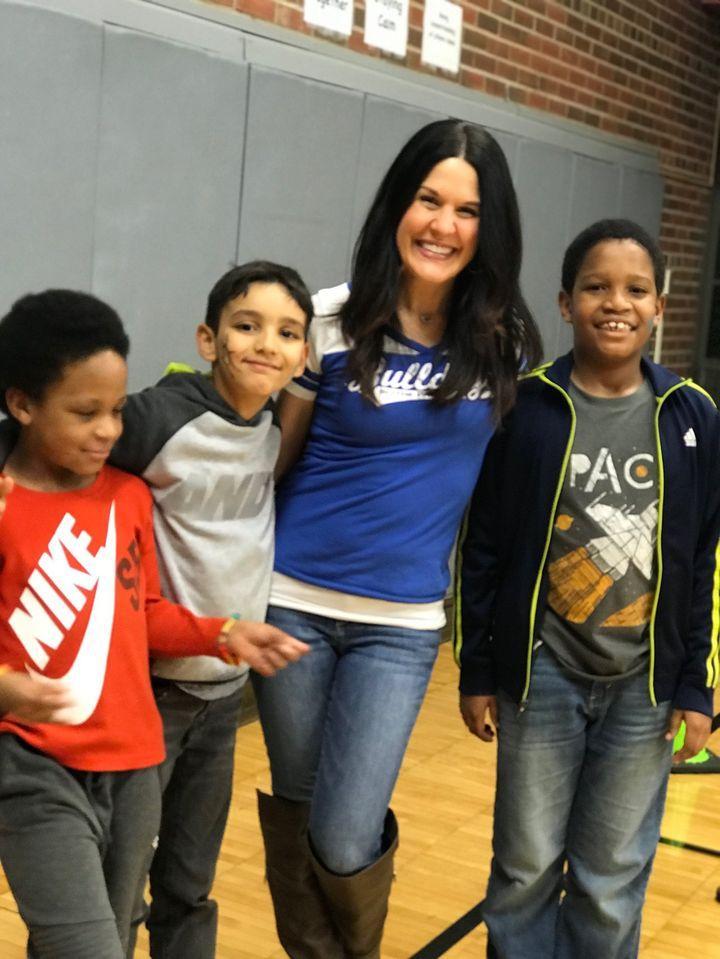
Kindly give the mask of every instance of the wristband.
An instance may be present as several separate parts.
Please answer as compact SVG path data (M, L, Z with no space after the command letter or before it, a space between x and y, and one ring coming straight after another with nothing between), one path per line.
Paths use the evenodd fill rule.
M234 614L225 621L221 628L217 641L217 648L219 656L227 665L238 666L242 661L228 649L228 635L236 624L239 618L238 614Z

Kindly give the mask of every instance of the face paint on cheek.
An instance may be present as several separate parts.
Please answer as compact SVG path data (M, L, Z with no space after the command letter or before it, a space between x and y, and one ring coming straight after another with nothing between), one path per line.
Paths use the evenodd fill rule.
M233 352L229 349L227 337L220 343L220 361L226 365L234 368L236 366L233 362Z

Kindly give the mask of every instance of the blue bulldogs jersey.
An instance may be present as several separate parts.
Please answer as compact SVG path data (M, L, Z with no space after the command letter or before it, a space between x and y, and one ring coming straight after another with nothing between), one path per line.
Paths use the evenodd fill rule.
M306 450L277 493L276 570L300 581L356 595L404 603L429 603L443 598L449 583L449 557L462 514L472 491L493 429L491 400L479 386L458 402L441 407L431 403L431 391L447 374L447 359L442 346L427 347L387 328L382 365L376 376L376 407L360 396L359 384L348 380L345 369L349 345L343 340L336 314L347 295L347 285L319 292L314 299L316 315L311 326L309 359L305 373L288 387L294 395L316 402Z

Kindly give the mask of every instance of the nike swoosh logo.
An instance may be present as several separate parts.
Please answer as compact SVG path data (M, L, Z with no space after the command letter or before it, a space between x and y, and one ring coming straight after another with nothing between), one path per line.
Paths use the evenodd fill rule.
M79 725L87 721L96 709L103 689L114 621L116 572L116 545L115 506L114 501L110 509L105 542L96 555L98 576L94 600L84 635L74 662L63 676L51 679L25 665L29 675L42 677L46 686L48 682L69 688L75 699L74 704L57 711L54 718L57 722L72 725Z

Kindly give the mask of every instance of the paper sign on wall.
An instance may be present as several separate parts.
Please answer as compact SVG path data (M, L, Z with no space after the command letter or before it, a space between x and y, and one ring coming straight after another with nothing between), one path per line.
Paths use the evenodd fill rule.
M366 0L365 9L365 26L364 39L366 44L386 51L400 57L404 57L406 53L408 30L408 18L409 0Z
M304 18L307 23L332 33L348 36L352 33L353 15L353 0L304 0Z
M459 73L462 33L462 7L447 0L426 0L424 13L421 57L422 63L453 73Z

